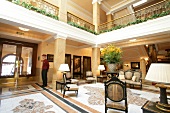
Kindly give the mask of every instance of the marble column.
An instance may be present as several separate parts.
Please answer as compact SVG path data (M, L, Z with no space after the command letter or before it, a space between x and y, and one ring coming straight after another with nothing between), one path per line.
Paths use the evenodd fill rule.
M107 17L107 22L111 22L112 20L112 14L108 14ZM112 23L108 23L107 28L108 26L108 29L112 28Z
M140 67L142 74L142 79L145 79L146 73L146 63L145 59L142 58L140 61Z
M56 89L56 80L62 80L62 76L63 77L61 72L59 71L58 71L60 64L61 64L65 63L65 59L66 43L66 37L68 36L64 35L58 35L55 37L54 46L54 58L53 71L52 86L53 89Z
M95 26L95 31L98 32L98 27L100 23L100 4L98 2L94 2L96 3L93 3L93 23Z
M58 0L59 6L59 20L67 23L67 8L68 4L67 6L67 0Z
M98 47L93 47L92 50L92 71L94 76L100 75L99 74L98 66L100 65L100 48Z

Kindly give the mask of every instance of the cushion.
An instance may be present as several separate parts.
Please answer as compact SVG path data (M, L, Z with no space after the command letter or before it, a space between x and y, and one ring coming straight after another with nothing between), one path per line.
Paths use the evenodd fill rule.
M124 75L119 75L119 79L121 80L125 79Z
M136 77L136 82L140 82L140 77Z
M132 82L133 80L135 83L136 79L136 76L133 76L132 78Z
M133 79L132 78L132 72L126 72L125 74L125 78L129 80Z

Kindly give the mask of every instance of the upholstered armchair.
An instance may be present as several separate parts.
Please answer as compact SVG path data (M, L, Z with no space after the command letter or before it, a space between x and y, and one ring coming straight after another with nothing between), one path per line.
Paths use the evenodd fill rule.
M105 113L107 113L108 108L109 109L112 109L124 111L127 113L128 111L127 98L126 83L127 82L123 82L116 77L112 77L110 80L104 83L105 85Z
M77 97L78 93L78 89L79 89L77 85L78 84L72 84L67 82L66 74L63 75L64 85L63 97L64 99L65 92L68 91L75 91Z
M95 82L96 84L96 79L93 75L92 71L86 71L86 80L88 81Z

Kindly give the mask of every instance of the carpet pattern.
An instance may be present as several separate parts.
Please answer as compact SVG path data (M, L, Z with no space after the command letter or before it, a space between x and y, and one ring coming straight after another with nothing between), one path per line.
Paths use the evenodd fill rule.
M9 91L15 91L26 90L30 88L27 86L20 86L18 87L14 88L16 87L10 88L9 87Z
M86 94L90 95L88 99L88 103L92 105L103 105L105 101L103 100L105 100L104 89L102 88L88 86L84 86L84 88L88 90L90 92L86 93ZM148 100L139 96L141 95L139 94L133 93L130 89L127 88L127 98L128 104L132 104L140 106L144 105L144 103Z
M20 105L15 107L12 111L15 113L24 113L22 112L27 113L56 113L53 111L46 111L46 110L51 108L54 106L50 105L45 106L44 102L38 101L33 100L35 99L25 99L19 102L20 104Z

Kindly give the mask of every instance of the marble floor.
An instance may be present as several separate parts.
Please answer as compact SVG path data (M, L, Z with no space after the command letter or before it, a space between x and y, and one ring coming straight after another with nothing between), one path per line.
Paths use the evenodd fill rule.
M34 84L18 86L18 88L10 87L0 88L0 113L66 113L64 112L71 113L104 113L104 84L102 83L90 84L85 84L79 85L79 90L77 98L74 92L66 92L66 94L65 98L62 97L62 93L61 90L55 90L51 89L50 84L49 82L49 86L44 88L39 85L41 84L36 83ZM144 88L143 90L127 88L128 93L129 97L128 104L128 109L129 113L142 113L141 107L147 100L158 101L159 99L159 92L156 90L148 90ZM108 109L108 113L120 113L119 111L109 110Z

